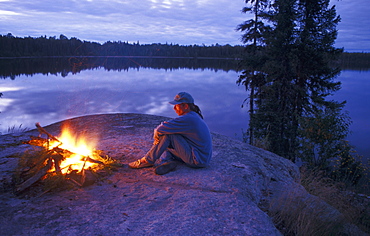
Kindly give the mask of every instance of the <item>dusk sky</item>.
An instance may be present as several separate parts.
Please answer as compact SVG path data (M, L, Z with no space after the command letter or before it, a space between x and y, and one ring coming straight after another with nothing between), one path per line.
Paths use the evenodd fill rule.
M139 42L140 44L163 43L170 43L184 45L204 45L220 44L241 45L241 32L235 31L236 27L251 16L241 13L241 9L246 5L244 0L0 0L0 34L4 35L10 33L17 37L27 37L54 36L58 37L61 33L69 38L74 37L83 40L103 43L107 41ZM337 5L337 14L341 16L342 20L338 27L339 33L335 46L342 47L349 52L370 52L370 7L369 0L331 0L331 3Z

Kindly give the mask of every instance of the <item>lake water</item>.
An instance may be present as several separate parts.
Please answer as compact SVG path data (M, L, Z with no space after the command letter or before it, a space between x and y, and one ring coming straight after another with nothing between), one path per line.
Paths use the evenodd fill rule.
M85 70L76 74L71 74L65 77L58 76L37 74L32 76L21 76L13 80L8 79L1 81L1 90L4 95L0 102L2 132L6 132L9 127L18 126L34 128L35 121L45 125L68 118L90 114L115 113L141 113L172 117L177 116L169 102L178 92L186 91L193 95L195 102L200 107L209 126L212 131L221 133L232 137L236 136L241 137L242 128L247 127L248 118L247 109L241 109L241 105L246 95L244 88L236 85L237 72L229 72L208 70L192 70L186 69L172 70L141 68L139 70L131 69L127 71L107 71L101 68L94 70Z
M350 127L351 133L348 138L351 145L355 146L356 151L366 159L370 161L370 71L364 71L344 70L341 74L338 79L342 82L342 88L333 96L335 100L340 101L346 100L347 102L344 110L349 112L349 114L353 123Z
M167 103L179 92L186 91L193 95L196 104L199 105L212 132L220 133L241 140L242 136L242 131L247 129L248 123L248 115L247 108L240 108L247 94L243 86L237 86L236 81L240 73L233 70L197 69L182 68L176 69L157 69L140 67L121 70L107 70L101 67L79 71L75 73L35 73L31 75L21 74L12 79L6 78L0 81L0 92L4 93L0 101L0 133L6 133L9 127L35 128L34 123L39 122L44 126L69 118L92 114L115 113L137 113L150 114L171 117L176 117L173 107ZM370 98L370 85L369 72L353 71L347 70L342 72L339 78L342 83L342 89L334 97L337 101L347 100L346 108L349 112L353 122L350 128L352 132L349 138L351 144L355 146L359 154L369 157L370 126L368 121L370 114L368 102Z

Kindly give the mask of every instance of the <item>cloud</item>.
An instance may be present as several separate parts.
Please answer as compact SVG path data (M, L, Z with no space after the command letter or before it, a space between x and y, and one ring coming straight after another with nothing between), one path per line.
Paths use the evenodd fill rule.
M62 34L72 37L77 37L82 39L102 42L109 41L123 41L147 43L163 43L167 42L183 44L206 44L225 43L235 44L238 40L238 35L234 30L237 24L229 23L235 20L235 15L240 14L239 10L243 4L242 0L238 5L225 0L220 1L170 0L113 1L94 1L54 0L56 1L32 1L20 4L14 1L0 2L1 8L17 14L8 14L9 25L3 28L17 36L37 36L46 35L50 36ZM0 21L0 25L5 24Z
M218 43L222 45L227 44L235 45L240 43L241 32L234 31L237 26L252 16L241 13L241 9L246 5L244 0L120 0L56 0L52 1L40 0L27 1L7 0L0 0L0 24L1 34L11 33L16 36L23 37L29 36L38 37L43 35L50 36L58 36L62 33L68 37L76 37L83 40L100 42L113 41L127 41L131 43L138 41L143 44L158 43L172 43L184 45L201 44L209 45ZM370 50L369 30L370 20L368 14L370 7L367 0L350 1L346 0L339 1L333 0L330 2L336 5L337 13L341 15L342 21L338 26L339 33L336 46L348 49L361 48Z
M336 46L345 48L350 50L365 49L370 53L370 19L368 15L370 11L370 5L368 0L354 1L343 0L341 1L332 1L332 4L336 5L337 14L341 17L341 21L338 25L338 37L336 42Z

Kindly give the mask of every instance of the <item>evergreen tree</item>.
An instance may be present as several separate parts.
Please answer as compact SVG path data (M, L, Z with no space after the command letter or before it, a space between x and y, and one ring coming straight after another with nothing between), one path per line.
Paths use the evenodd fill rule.
M238 26L237 30L244 32L242 39L242 43L251 43L245 47L245 55L242 62L246 68L239 77L237 83L245 86L246 90L250 90L249 97L249 108L250 122L245 141L249 140L249 144L253 144L254 137L253 133L254 133L253 129L255 121L254 110L255 105L254 101L258 94L258 90L255 88L261 87L265 81L265 77L260 67L265 59L262 52L265 44L264 39L265 39L264 35L267 35L271 29L265 22L269 15L266 11L270 5L270 0L247 0L244 2L252 4L250 7L244 7L242 10L243 13L252 13L254 17L251 19L246 21Z
M254 100L253 113L251 117L250 126L254 134L254 144L262 143L266 149L285 157L293 161L298 157L307 159L306 152L307 145L302 145L303 141L308 142L315 142L307 130L307 122L311 122L309 126L315 123L322 123L331 113L340 114L343 103L325 100L327 96L340 89L340 83L333 81L341 70L330 67L329 63L341 53L342 49L335 49L333 45L337 35L336 26L340 19L336 16L335 7L329 7L329 0L272 0L268 1L246 1L256 8L258 3L263 5L263 11L259 12L259 16L270 25L266 26L259 23L261 29L269 29L260 34L258 40L261 44L257 53L253 55L246 53L251 58L245 63L246 69L237 81L246 85L251 91L250 99ZM252 42L252 46L257 49L255 41L251 40L258 35L255 30L249 30L243 36L243 42ZM320 149L320 155L326 158L330 156L324 143L316 141L315 150ZM332 119L331 127L348 129L345 119ZM241 30L252 29L256 24L244 24L245 28L238 27ZM334 140L344 138L340 135L330 138ZM259 75L258 79L253 75Z

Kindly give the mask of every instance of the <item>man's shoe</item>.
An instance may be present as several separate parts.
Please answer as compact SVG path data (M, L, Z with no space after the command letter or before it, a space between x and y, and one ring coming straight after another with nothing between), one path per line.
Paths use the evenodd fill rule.
M152 164L147 162L145 158L144 157L136 161L132 162L128 164L130 168L138 169L140 168L151 167L154 165Z
M158 175L163 175L175 170L177 166L177 163L173 161L171 162L165 163L159 166L155 169L155 173Z

